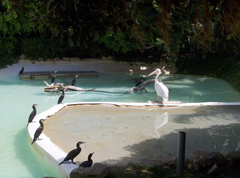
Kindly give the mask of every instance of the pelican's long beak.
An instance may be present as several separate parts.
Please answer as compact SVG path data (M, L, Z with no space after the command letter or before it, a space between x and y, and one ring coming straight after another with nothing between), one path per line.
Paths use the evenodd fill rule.
M156 70L152 72L147 76L150 76L154 74L156 74L157 71Z

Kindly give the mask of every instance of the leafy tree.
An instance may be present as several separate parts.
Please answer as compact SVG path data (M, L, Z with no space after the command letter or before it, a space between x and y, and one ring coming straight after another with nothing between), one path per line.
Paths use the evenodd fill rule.
M0 68L2 68L10 64L10 65L16 62L17 61L17 57L21 54L21 35L25 34L26 35L30 35L28 34L32 33L32 29L28 21L30 15L29 13L25 13L21 10L16 8L12 8L12 5L8 3L10 2L7 0L3 0L0 4L0 37L1 35L0 44ZM28 7L32 6L32 8L28 8L28 12L33 11L36 7L31 4L30 6L25 6Z
M131 39L127 37L123 34L119 34L119 35L114 34L113 30L111 29L109 29L106 35L101 38L98 38L98 43L104 43L109 49L113 49L116 52L121 52L125 53L129 51L132 51L138 49L137 45L136 44L134 39Z
M36 27L40 27L52 33L52 38L57 36L63 44L66 39L71 46L86 46L99 37L104 37L108 32L110 27L116 35L124 35L131 39L133 38L140 49L152 46L156 40L153 33L159 33L164 43L167 48L176 48L179 44L184 33L188 33L189 41L206 50L211 50L214 43L221 37L238 40L240 14L238 13L240 9L240 2L232 0L180 0L107 0L100 1L98 0L66 0L62 1L44 0L25 0L21 1L13 0L9 0L20 9L24 9L28 3L34 3L40 4L33 16L33 23ZM214 27L218 27L219 31ZM184 27L183 30L179 28ZM217 33L217 37L214 35Z

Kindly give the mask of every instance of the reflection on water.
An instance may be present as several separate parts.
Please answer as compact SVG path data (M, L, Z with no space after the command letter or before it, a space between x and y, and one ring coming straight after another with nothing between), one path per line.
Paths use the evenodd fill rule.
M157 138L158 140L160 137L160 133L159 135L158 129L159 129L164 125L168 123L168 112L165 112L163 115L157 114L157 116L154 123L155 127L155 131L157 134L158 135Z

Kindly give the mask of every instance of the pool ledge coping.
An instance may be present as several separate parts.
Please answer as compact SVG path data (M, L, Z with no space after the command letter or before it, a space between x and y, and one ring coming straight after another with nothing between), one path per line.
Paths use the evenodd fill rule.
M28 134L30 143L30 145L34 137L34 134L36 130L39 126L39 120L42 119L47 119L47 117L51 116L62 109L67 106L76 105L105 105L128 106L149 106L172 107L179 107L202 106L213 106L240 105L240 102L213 102L191 103L176 103L172 102L163 104L157 103L147 102L149 103L134 103L112 102L76 102L74 103L67 103L55 105L43 112L39 114L34 118L33 122L29 124L28 129ZM78 168L78 166L71 163L69 164L63 164L59 166L58 164L64 159L67 153L61 150L58 146L51 142L50 138L48 137L43 133L38 137L42 140L41 141L37 141L32 144L32 145L37 152L46 160L61 174L63 178L69 178L70 174L73 169Z

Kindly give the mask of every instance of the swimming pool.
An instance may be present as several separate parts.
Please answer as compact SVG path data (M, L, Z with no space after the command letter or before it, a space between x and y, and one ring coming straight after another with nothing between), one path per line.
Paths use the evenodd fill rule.
M32 109L33 104L39 104L37 107L37 112L40 113L56 104L60 93L56 92L46 93L44 90L45 85L42 80L28 80L22 81L16 76L2 76L0 79L0 86L1 90L0 97L0 109L1 117L0 122L1 136L1 153L0 157L1 165L0 176L9 178L14 177L38 177L51 176L60 177L59 173L47 162L40 156L36 152L32 147L29 142L26 128L28 117ZM176 76L160 77L170 89L169 101L181 101L185 103L205 102L209 101L216 102L240 102L240 94L236 91L224 81L218 79L205 77L181 75L174 75ZM126 94L121 94L94 92L78 92L72 91L66 92L64 103L73 102L81 102L98 101L105 102L109 101L120 102L146 102L149 100L156 100L156 95L153 84L146 86L147 92L142 93L138 92ZM134 86L134 79L139 77L140 73L134 73L132 76L127 73L105 73L99 75L99 78L78 78L76 85L85 89L90 89L95 88L102 91L115 92L126 92ZM66 85L70 84L72 78L60 78L55 80ZM154 77L148 77L152 79Z

